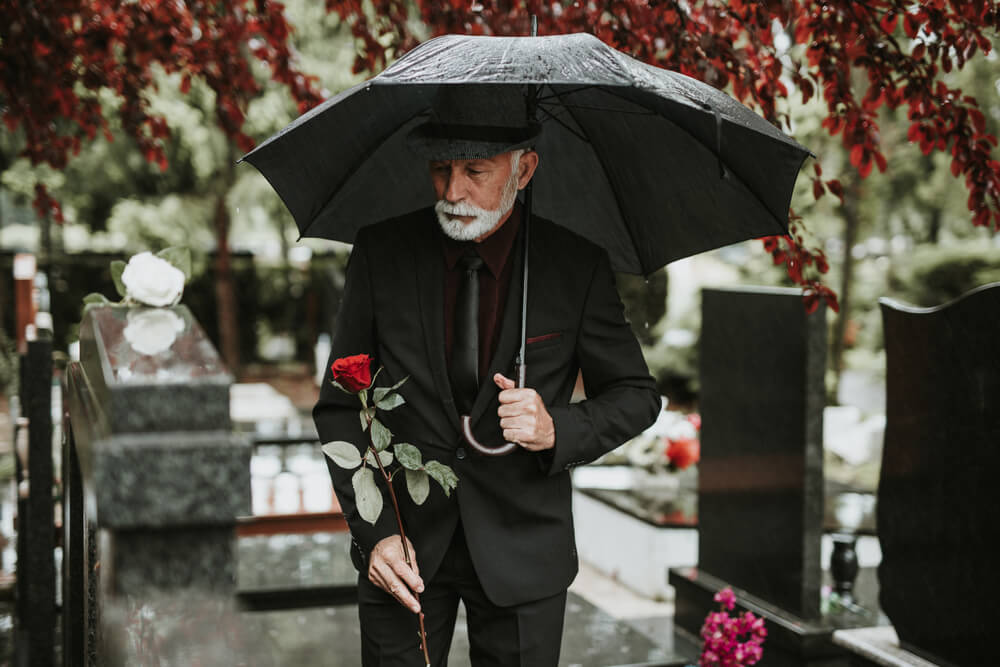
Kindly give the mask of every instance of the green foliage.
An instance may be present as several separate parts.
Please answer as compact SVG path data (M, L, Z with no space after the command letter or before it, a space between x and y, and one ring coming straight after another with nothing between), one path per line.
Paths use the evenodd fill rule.
M430 489L428 473L422 470L412 470L406 467L405 472L405 478L408 491L415 504L422 505L429 495Z
M344 441L334 441L323 445L322 450L336 465L347 470L362 466L352 477L356 505L362 518L372 524L376 522L383 508L383 500L372 471L378 469L387 485L391 485L397 473L403 471L407 489L415 505L423 505L430 493L429 479L433 478L441 487L447 497L457 485L458 477L450 467L435 461L423 462L421 451L410 443L397 443L389 450L392 433L376 416L378 410L391 410L405 404L405 400L396 391L410 378L407 376L390 387L370 388L350 393L357 396L362 406L359 415L362 431L369 433L369 445L360 452L354 445ZM390 473L388 469L396 461L400 466ZM372 378L372 385L382 370L381 366ZM367 396L372 391L371 406ZM343 391L347 390L333 382Z
M994 243L983 241L970 241L947 246L927 246L919 248L909 255L906 262L894 267L890 275L890 288L893 296L918 306L928 307L940 305L955 298L976 287L991 282L1000 281L1000 251Z
M354 469L361 465L361 455L357 448L351 443L344 441L334 441L322 445L321 449L325 455L332 459L339 467L346 469Z
M450 491L457 487L458 481L458 477L451 468L437 461L429 461L424 464L424 469L430 477L439 483L446 496L450 496Z
M191 268L192 262L190 249L185 247L167 247L156 253L156 256L168 262L183 273L185 278L185 282L190 279L192 270Z
M403 467L409 470L421 470L423 465L422 456L418 448L408 443L399 443L393 446L396 454L396 458Z
M655 337L653 333L657 325L667 312L667 294L668 282L666 269L659 269L648 277L625 274L616 274L615 278L617 287L625 308L625 314L637 339L644 345L653 344Z
M392 432L386 427L376 418L371 421L371 435L372 443L376 451L380 452L386 449L391 442Z
M381 513L383 506L383 498L375 480L373 470L368 467L361 467L352 477L352 484L355 496L355 502L359 513L364 520L374 525Z
M121 277L126 266L126 262L122 260L115 260L111 262L110 269L110 273L117 293L123 300L126 296L127 292Z
M4 328L0 327L0 393L9 396L18 394L19 376L19 359L17 353L15 341L8 337Z

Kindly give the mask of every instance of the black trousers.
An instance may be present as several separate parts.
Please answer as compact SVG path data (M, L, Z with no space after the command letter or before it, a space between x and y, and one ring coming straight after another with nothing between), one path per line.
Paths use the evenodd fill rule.
M432 667L446 667L460 599L465 604L470 647L470 660L473 667L556 667L558 662L566 603L566 593L511 607L499 607L490 602L480 585L465 542L463 530L460 524L439 570L430 582L425 581L425 591L420 595ZM417 616L369 581L366 574L359 575L359 611L361 626L363 667L424 667Z

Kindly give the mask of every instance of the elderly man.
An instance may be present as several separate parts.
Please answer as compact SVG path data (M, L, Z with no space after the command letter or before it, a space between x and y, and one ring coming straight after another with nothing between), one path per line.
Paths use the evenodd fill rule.
M407 405L383 416L396 441L414 443L425 457L451 465L460 481L449 499L436 487L420 507L400 492L401 514L416 557L413 569L406 565L392 512L384 512L374 526L363 521L356 511L349 471L330 465L334 486L353 533L352 557L359 570L359 606L364 666L421 665L416 611L424 611L432 664L446 666L459 600L466 606L471 660L474 667L518 665L554 667L558 660L567 589L578 570L571 511L570 468L594 460L652 423L661 403L616 292L608 257L602 249L545 219L532 218L528 249L519 242L525 226L517 193L528 184L539 165L537 124L527 122L520 95L482 97L473 91L458 101L448 92L439 101L432 119L412 132L408 144L427 161L437 205L361 229L353 248L330 358L369 353L383 369L378 384L390 385L409 375L401 390ZM364 443L355 402L326 381L314 414L321 439ZM532 283L527 298L526 389L514 386L514 360L519 346L523 252L527 252ZM493 446L512 441L520 445L510 456L486 457L468 446L460 431L460 416L468 414L475 439ZM583 377L586 400L569 402L579 373Z

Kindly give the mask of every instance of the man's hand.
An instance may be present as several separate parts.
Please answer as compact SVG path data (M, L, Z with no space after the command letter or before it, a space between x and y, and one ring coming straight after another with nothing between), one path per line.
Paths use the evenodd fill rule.
M381 539L375 546L369 558L368 575L370 581L394 597L403 605L415 613L419 613L420 606L412 591L422 592L424 587L415 558L415 551L407 537L407 544L413 565L412 569L406 563L399 534Z
M555 447L555 431L553 421L541 398L533 388L516 388L516 382L498 373L493 378L495 383L500 389L498 414L505 439L531 451L539 451Z

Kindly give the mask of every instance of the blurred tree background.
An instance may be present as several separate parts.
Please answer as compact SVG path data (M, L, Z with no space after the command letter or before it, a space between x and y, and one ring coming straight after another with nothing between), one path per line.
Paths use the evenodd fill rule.
M330 329L348 248L322 241L298 240L294 222L267 183L253 168L233 165L244 149L231 129L219 121L219 82L154 65L152 84L141 93L151 112L164 117L168 131L161 139L165 170L116 111L122 98L107 87L98 90L97 99L108 119L108 137L99 132L59 169L21 156L27 140L21 130L0 134L0 310L8 340L13 326L10 290L10 257L17 249L48 253L57 345L64 346L74 338L82 295L93 290L113 295L107 263L141 250L186 244L195 252L195 275L184 298L235 370L252 361L311 360L316 334ZM878 297L889 296L922 306L937 305L987 281L1000 280L1000 237L988 226L970 225L967 188L953 173L952 156L939 150L926 153L908 137L911 121L903 107L882 106L877 112L879 147L891 166L861 179L849 146L822 124L832 113L819 94L804 103L791 96L775 101L775 115L786 115L790 132L820 158L805 164L792 204L809 246L824 250L831 267L826 280L839 294L841 314L831 313L830 389L835 400L841 369L852 368L877 376L882 366ZM629 317L664 391L683 403L697 393L698 286L709 284L793 285L785 266L759 243L750 242L678 263L649 277L618 277ZM388 19L365 4L344 20L319 2L288 0L283 14L293 29L287 42L294 70L314 76L316 89L326 98L370 75L358 62L380 67L385 61L369 60L377 44L388 61L409 44L395 42L391 29L403 22L407 39L433 33L414 11ZM249 59L257 89L247 96L241 133L258 142L297 117L306 93L278 77L265 61ZM1000 131L1000 78L996 50L938 75L943 82L977 99L989 135ZM790 33L773 37L778 61L803 60L806 47ZM61 206L62 224L36 209L40 183ZM815 180L840 183L843 197L814 197ZM868 82L856 67L849 84L861 91ZM794 91L798 82L785 75L778 83ZM251 39L238 48L250 53L261 47ZM0 45L10 45L11 35L0 32ZM225 320L237 323L236 331L225 333ZM653 34L664 26L650 25L645 30ZM0 359L0 375L10 365Z

